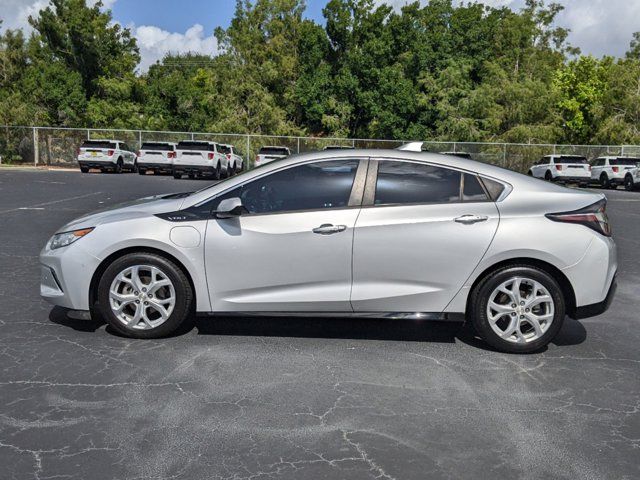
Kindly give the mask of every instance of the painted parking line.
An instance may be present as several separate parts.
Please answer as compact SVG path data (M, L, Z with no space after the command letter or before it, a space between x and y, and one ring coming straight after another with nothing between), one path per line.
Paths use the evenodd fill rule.
M0 211L0 214L8 213L16 211L25 210L30 210L37 209L41 207L46 207L52 205L74 200L85 198L102 194L102 192L95 192L87 194L66 198L52 201L36 204L31 206L19 207L14 208Z

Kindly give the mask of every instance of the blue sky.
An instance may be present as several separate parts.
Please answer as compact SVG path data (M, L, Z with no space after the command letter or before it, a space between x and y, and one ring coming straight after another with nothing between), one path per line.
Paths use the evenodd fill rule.
M217 50L217 41L212 35L216 26L229 26L235 7L236 0L103 0L105 8L112 8L114 20L131 29L138 42L142 59L140 67L142 71L169 52L176 53L196 52L213 55ZM554 0L564 6L565 10L558 16L558 24L572 30L568 40L587 54L622 56L628 49L633 32L640 30L640 0ZM0 0L0 16L4 28L21 28L29 30L27 18L46 6L50 0ZM307 0L306 17L322 22L322 9L328 0ZM493 6L508 6L514 9L520 8L526 0L481 0L485 4ZM384 2L398 7L412 0L373 0L379 4ZM455 0L460 3L475 0ZM94 4L97 0L85 0ZM424 4L429 0L419 0Z
M185 31L195 23L200 23L205 27L205 31L211 31L218 26L227 27L234 15L235 5L235 0L185 0L181 1L171 0L119 0L114 3L112 9L114 17L123 24L135 23L137 25L155 25L167 31ZM322 0L307 0L307 16L319 21L322 17L322 9L327 2Z

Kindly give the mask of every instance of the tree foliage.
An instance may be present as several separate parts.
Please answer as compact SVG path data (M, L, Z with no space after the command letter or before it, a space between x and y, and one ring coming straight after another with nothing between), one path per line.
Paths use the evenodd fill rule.
M27 39L21 31L0 31L0 123L248 133L472 141L639 143L640 137L640 33L634 35L625 59L587 57L567 43L568 31L556 23L561 6L541 0L527 0L521 10L448 0L433 0L422 6L417 0L397 10L373 0L329 0L323 11L323 25L305 18L305 0L237 0L235 14L228 28L216 30L219 50L208 54L169 55L145 72L138 72L139 51L130 31L113 22L110 12L99 3L89 7L84 0L50 0L50 4L29 20L33 30Z

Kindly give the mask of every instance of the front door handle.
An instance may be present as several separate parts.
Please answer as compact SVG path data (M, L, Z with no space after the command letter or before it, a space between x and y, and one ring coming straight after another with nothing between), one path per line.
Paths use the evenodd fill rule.
M340 225L324 224L320 226L313 229L313 233L324 235L328 235L338 233L346 230L348 226L344 225Z
M455 218L454 221L458 223L467 224L473 224L489 220L487 216L472 215L468 214L469 215L465 215Z

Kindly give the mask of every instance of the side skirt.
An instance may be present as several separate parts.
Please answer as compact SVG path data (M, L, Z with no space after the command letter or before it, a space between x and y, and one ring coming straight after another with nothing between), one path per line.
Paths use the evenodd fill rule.
M203 315L215 317L303 317L326 318L361 318L382 319L405 320L417 320L438 321L461 322L465 322L465 315L462 313L441 313L419 312L304 312L257 312L253 311L249 312L211 312Z

